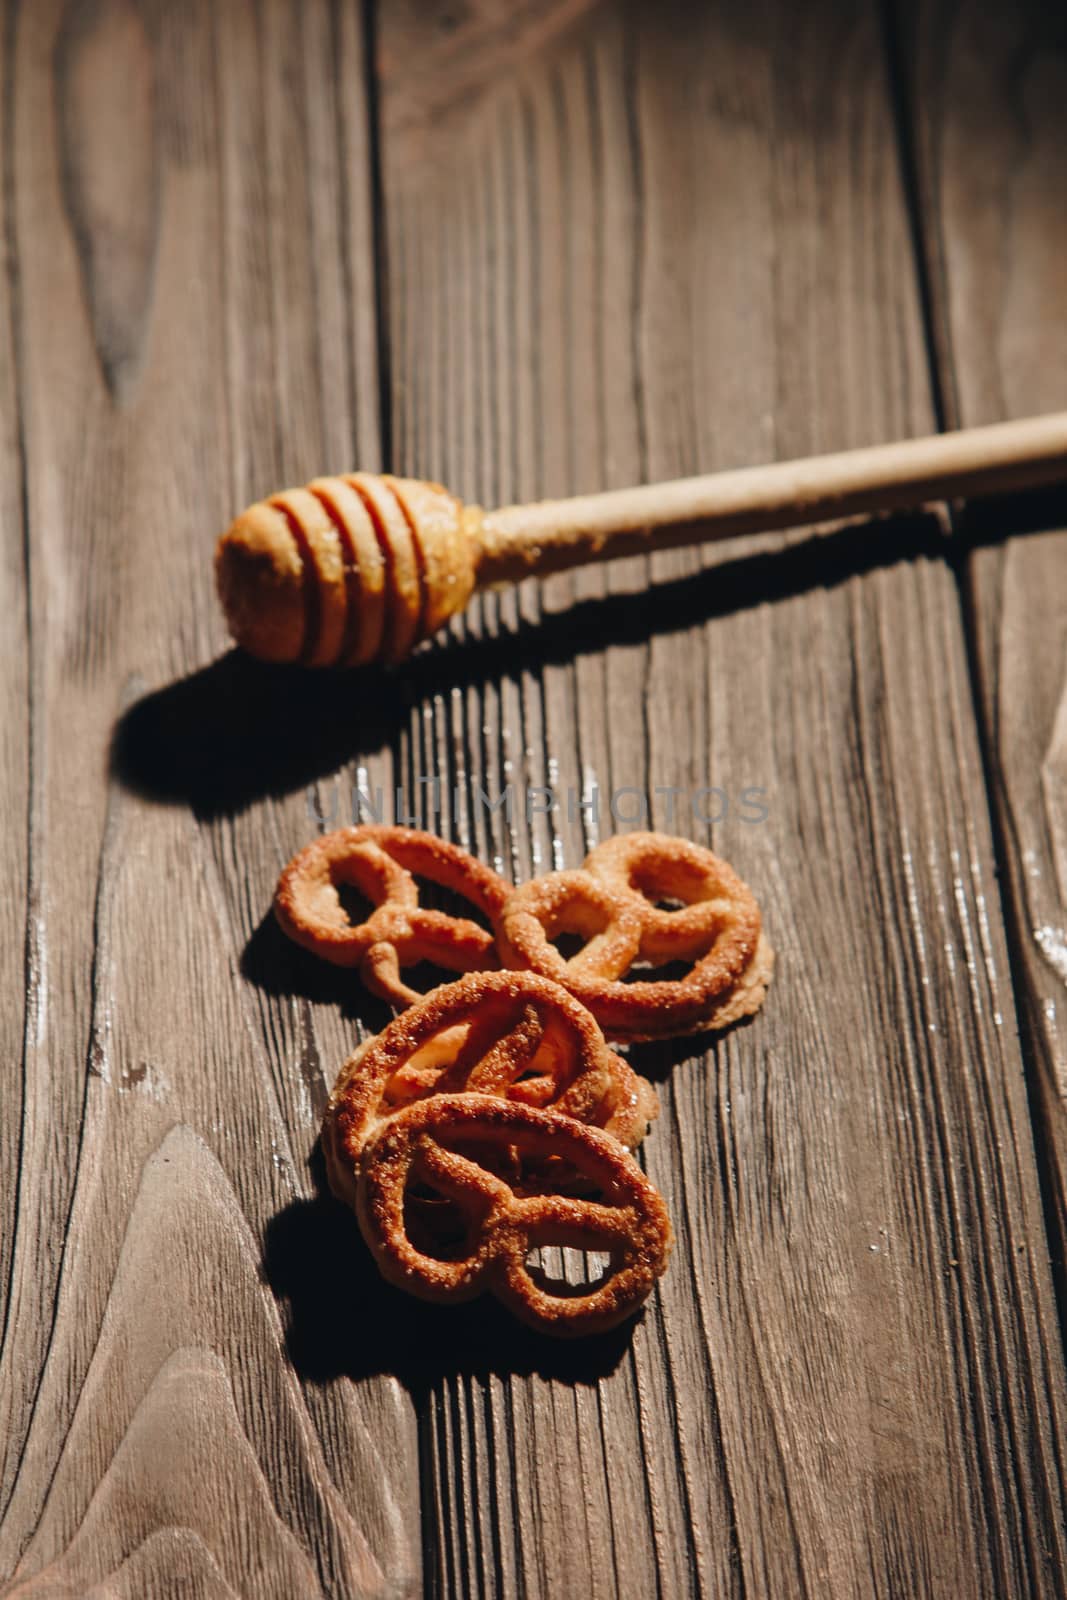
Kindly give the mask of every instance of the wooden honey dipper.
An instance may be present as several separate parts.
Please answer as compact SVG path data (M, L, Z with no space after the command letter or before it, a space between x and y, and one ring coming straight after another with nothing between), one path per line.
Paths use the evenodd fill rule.
M492 511L464 505L438 484L362 473L316 479L306 487L276 494L243 512L217 542L216 571L220 599L235 641L263 660L330 666L399 661L466 605L474 591L605 559L691 545L734 536L916 507L926 502L1032 488L1067 475L1067 412L824 456Z

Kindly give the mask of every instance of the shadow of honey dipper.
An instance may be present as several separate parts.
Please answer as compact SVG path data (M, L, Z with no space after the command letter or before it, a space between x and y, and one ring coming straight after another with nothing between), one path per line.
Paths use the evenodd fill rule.
M943 558L947 542L933 516L891 519L873 524L860 539L852 528L731 559L644 590L581 600L536 622L525 620L491 636L458 638L447 635L391 673L374 664L351 670L307 671L297 666L259 662L236 648L202 669L139 698L118 721L112 741L112 771L122 785L157 802L189 804L202 816L230 815L264 796L285 794L339 769L357 755L368 757L390 745L413 705L445 684L458 689L494 680L521 667L534 671L616 645L640 645L754 605L788 599L817 587L828 588L880 566L922 556Z
M217 590L234 640L259 659L321 667L397 663L465 607L474 592L603 560L790 527L826 525L896 510L1049 484L1067 476L1067 412L806 459L492 511L464 506L442 486L411 479L360 473L317 479L304 488L283 491L246 509L219 540L216 557Z
M1061 485L1045 485L1028 492L974 501L956 521L954 538L947 539L933 514L895 516L774 543L642 589L589 598L479 638L466 629L420 649L401 671L383 672L376 662L353 670L306 671L300 666L262 662L234 649L209 665L136 700L115 725L111 753L112 774L126 787L157 802L190 804L201 816L233 814L266 795L283 795L337 770L357 755L369 756L391 745L413 705L445 684L462 690L523 669L535 671L616 645L639 645L760 604L784 601L817 588L828 589L877 568L923 557L963 564L970 550L1006 537L1067 525L1067 498Z

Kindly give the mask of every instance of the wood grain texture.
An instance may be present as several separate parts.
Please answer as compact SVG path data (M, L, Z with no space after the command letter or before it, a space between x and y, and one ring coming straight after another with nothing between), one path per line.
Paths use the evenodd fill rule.
M184 679L225 645L211 590L210 539L235 504L286 479L377 452L377 393L361 15L354 6L51 0L5 9L2 95L6 273L0 381L3 403L3 801L16 824L5 834L3 1238L7 1314L0 1372L0 1572L16 1595L386 1595L416 1586L418 1474L414 1411L395 1379L301 1385L288 1358L282 1314L261 1261L272 1221L315 1192L307 1168L322 1090L314 1032L301 1002L243 984L238 967L291 834L306 827L304 794L253 768L232 658ZM322 1051L334 1057L352 1031L338 1020Z
M40 905L28 892L27 832L31 738L28 631L27 549L23 537L23 443L20 431L13 318L5 315L0 322L0 456L4 468L0 481L0 649L3 661L3 714L0 718L0 800L6 825L0 829L0 869L9 891L0 896L0 1101L0 1273L0 1326L4 1340L9 1336L10 1294L16 1214L19 1204L22 1126L12 1109L20 1105L39 1018L40 988L33 980L37 970L34 957ZM0 206L6 263L11 264L10 153L5 124L3 182L0 186ZM8 82L11 41L8 29L0 31L0 82Z
M941 363L950 418L966 425L1060 405L1067 387L1067 22L1060 8L1029 4L997 8L929 5L906 9L901 21L902 56L911 85L923 228L930 266ZM996 535L997 542L970 554L967 576L974 628L979 690L1018 955L1017 973L1039 1136L1047 1152L1047 1206L1060 1272L1067 1261L1067 541L1062 503L994 510L978 536ZM1037 531L1023 532L1016 518L1036 520Z
M376 7L384 214L374 215L374 105L367 105L364 19L353 0L11 0L0 33L4 306L0 327L0 575L2 864L0 1202L0 1586L18 1596L509 1595L1055 1595L1064 1584L1063 1377L957 589L936 530L914 522L852 554L846 540L739 561L744 546L666 555L483 598L440 650L393 676L307 679L225 655L210 579L210 538L237 507L288 482L382 458L489 503L617 485L927 431L933 412L880 24L865 4L592 5L575 0ZM547 1350L491 1308L421 1309L378 1283L347 1213L324 1197L313 1145L326 1088L357 1032L382 1014L282 941L266 913L279 865L316 830L350 818L357 791L375 808L441 828L513 876L578 861L595 838L639 817L716 844L759 890L780 963L765 1014L707 1051L646 1049L665 1104L645 1157L676 1221L676 1259L642 1324L589 1350ZM928 221L944 228L942 337L978 419L1046 403L1024 378L1044 355L1063 257L1053 245L1060 48L1036 12L1012 34L1007 154L970 159L987 56L938 11L909 32L916 73L944 74L946 122L922 124ZM982 659L1013 818L1042 876L1012 903L1062 922L1062 681L1022 646L1029 615L1062 655L1058 535L974 558ZM1055 1047L1055 993L1031 951L1024 1000ZM1005 205L1025 271L989 265ZM1032 837L1036 758L1048 837Z
M909 529L910 549L789 551L751 564L679 555L635 562L483 601L466 624L467 648L414 680L403 762L421 813L514 873L580 860L591 834L613 830L608 795L628 821L643 798L655 822L716 843L760 892L780 966L764 1015L702 1056L684 1047L643 1057L664 1080L664 1117L647 1144L647 1167L668 1198L678 1235L676 1258L631 1347L564 1375L496 1354L431 1373L422 1404L426 1560L434 1592L514 1594L981 1595L1058 1593L1063 1574L1063 1377L956 585L930 527ZM872 7L751 5L520 9L504 30L502 8L389 5L379 23L395 464L490 504L624 484L924 431L933 415L879 23ZM508 823L478 800L508 785L557 788L559 810ZM693 813L690 794L715 786L730 809L714 826ZM738 801L744 788L760 788L768 820L746 825ZM440 817L414 779L449 776ZM600 821L571 802L596 786Z

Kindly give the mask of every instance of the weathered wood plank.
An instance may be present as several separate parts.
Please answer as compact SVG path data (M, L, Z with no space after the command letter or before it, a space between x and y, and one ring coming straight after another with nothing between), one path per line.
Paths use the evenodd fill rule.
M0 914L0 1101L6 1112L0 1119L0 1328L6 1327L17 1201L21 1127L14 1109L21 1104L25 1048L37 991L33 957L35 930L34 908L27 895L27 847L30 741L26 552L22 536L22 457L14 356L14 331L11 316L4 316L0 325L0 460L4 464L0 481L0 657L3 661L3 713L0 719L0 806L7 825L0 831L0 868L6 888ZM5 242L6 290L13 285L7 182L0 186L0 234ZM6 31L0 37L0 85L9 82L9 40ZM4 109L10 109L10 98L4 96Z
M552 580L543 591L486 599L466 631L487 641L420 678L408 722L408 779L431 776L445 758L462 794L438 821L514 871L580 858L593 823L574 807L509 827L477 801L477 787L534 786L638 790L658 824L673 826L719 845L760 891L781 962L766 1014L707 1053L660 1052L665 1116L647 1145L648 1168L668 1196L679 1237L675 1261L629 1352L570 1375L531 1363L523 1344L464 1362L445 1352L425 1391L426 1552L439 1593L1054 1594L1062 1571L1063 1381L956 589L933 534L920 528L883 570L860 570L843 548L744 566L674 555L653 563L660 587L628 604L650 575L640 563ZM380 19L396 464L487 500L567 492L927 430L932 406L875 8L765 3L729 8L528 6L515 10L390 5ZM709 785L726 789L730 813L712 827L693 812L688 795ZM744 787L762 789L768 820L746 825L738 805ZM567 617L573 598L612 597Z
M1061 8L1027 4L991 9L969 4L907 9L901 47L912 91L922 208L949 421L970 424L1062 407L1067 377L1067 24ZM1047 1209L1060 1273L1067 1264L1067 653L1067 532L1048 527L1044 530L980 547L970 555L967 576L986 738L1006 870L1033 1101L1047 1160ZM1010 533L1021 508L997 513L982 535Z
M418 1582L418 1461L413 1406L393 1378L302 1387L286 1357L284 1327L261 1265L264 1232L314 1190L305 1164L316 1133L317 1025L304 1002L243 984L238 961L267 904L278 862L307 827L305 794L247 767L240 675L228 661L135 707L115 775L107 774L112 723L134 699L205 663L224 643L211 589L210 538L239 500L379 447L361 20L353 5L46 2L6 9L3 108L8 297L3 328L13 328L25 457L32 760L24 765L26 679L20 665L19 539L5 545L3 796L18 821L4 917L28 920L29 936L5 937L4 964L27 943L31 992L4 1121L4 1204L13 1136L22 1146L10 1247L10 1303L0 1376L3 1464L0 1569L19 1595L174 1592L292 1596L394 1594ZM18 462L5 414L4 532L18 531ZM131 779L194 801L207 820L135 793ZM348 1028L331 1018L323 1054L334 1057ZM11 390L5 333L0 382Z

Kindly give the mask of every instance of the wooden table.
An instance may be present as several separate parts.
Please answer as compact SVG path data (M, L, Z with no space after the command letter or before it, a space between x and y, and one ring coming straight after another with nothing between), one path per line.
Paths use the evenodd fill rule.
M1054 1596L1066 1581L1063 1469L1067 1416L1061 1317L1067 1172L1067 537L1055 506L1002 506L961 525L927 516L812 548L794 539L628 562L483 600L445 645L393 677L311 682L229 656L212 592L211 539L240 505L321 471L387 463L490 503L651 480L1062 407L1067 383L1067 54L1058 6L757 0L701 6L388 0L364 16L355 0L26 0L3 7L0 369L2 961L0 1568L17 1596L636 1596ZM664 1105L645 1157L675 1219L675 1260L633 1338L547 1350L485 1306L433 1314L379 1287L348 1215L323 1198L313 1147L326 1089L369 1013L353 985L284 949L267 916L274 878L291 851L376 792L515 875L580 860L590 839L641 816L718 847L759 891L780 964L764 1014L711 1047L646 1050Z

